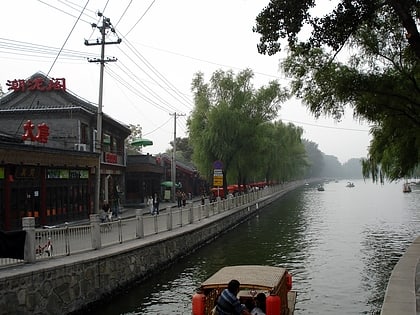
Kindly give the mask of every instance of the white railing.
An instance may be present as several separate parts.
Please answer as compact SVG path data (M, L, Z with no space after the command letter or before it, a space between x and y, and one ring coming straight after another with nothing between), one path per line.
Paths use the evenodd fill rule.
M64 256L118 244L172 230L192 223L201 221L229 210L248 204L255 204L258 208L257 201L278 191L283 190L291 186L298 186L295 181L295 184L275 186L249 193L203 205L199 204L194 205L190 204L183 208L169 207L158 215L143 215L143 209L137 209L135 217L115 220L110 222L100 223L99 215L92 215L89 224L73 226L67 224L63 227L58 228L42 229L29 228L33 233L28 233L28 235L34 235L34 240L31 244L35 244L35 250L29 251L35 253L34 257L28 259L25 255L25 261L21 260L4 258L0 259L0 267L21 264L27 261L36 261L59 256Z

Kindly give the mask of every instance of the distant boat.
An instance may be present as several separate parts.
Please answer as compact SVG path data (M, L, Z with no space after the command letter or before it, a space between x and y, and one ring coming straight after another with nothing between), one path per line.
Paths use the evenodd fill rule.
M410 185L408 183L404 183L403 186L403 192L406 193L410 193L412 191Z
M351 187L349 188L355 187L354 183L352 182L348 182L346 186L347 187Z
M317 188L318 191L325 191L324 187L322 186L324 185L319 185Z

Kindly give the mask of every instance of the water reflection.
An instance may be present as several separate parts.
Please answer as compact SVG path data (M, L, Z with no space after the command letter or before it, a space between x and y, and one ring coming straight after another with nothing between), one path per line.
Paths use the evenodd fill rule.
M358 181L355 188L345 188L345 182L324 184L325 191L320 192L314 187L304 187L288 194L262 211L257 216L222 235L218 239L178 262L165 271L155 275L151 279L117 297L89 314L191 314L191 293L205 279L223 266L239 264L266 264L286 267L292 271L295 289L299 292L296 307L296 314L379 314L389 275L402 253L417 235L420 225L418 206L420 199L420 190L415 190L410 194L402 194L401 184L376 185L368 182Z

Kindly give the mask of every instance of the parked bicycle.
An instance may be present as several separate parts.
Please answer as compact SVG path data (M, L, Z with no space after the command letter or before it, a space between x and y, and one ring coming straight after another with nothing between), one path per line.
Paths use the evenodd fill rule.
M53 250L53 248L52 243L50 238L48 238L47 242L43 245L39 244L37 248L36 249L36 254L40 256L43 256L45 253L48 257L52 256Z

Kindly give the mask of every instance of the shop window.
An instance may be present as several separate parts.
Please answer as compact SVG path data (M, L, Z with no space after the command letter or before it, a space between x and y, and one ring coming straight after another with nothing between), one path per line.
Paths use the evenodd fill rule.
M85 144L89 143L88 142L88 132L89 128L87 124L81 123L80 130L80 143Z

